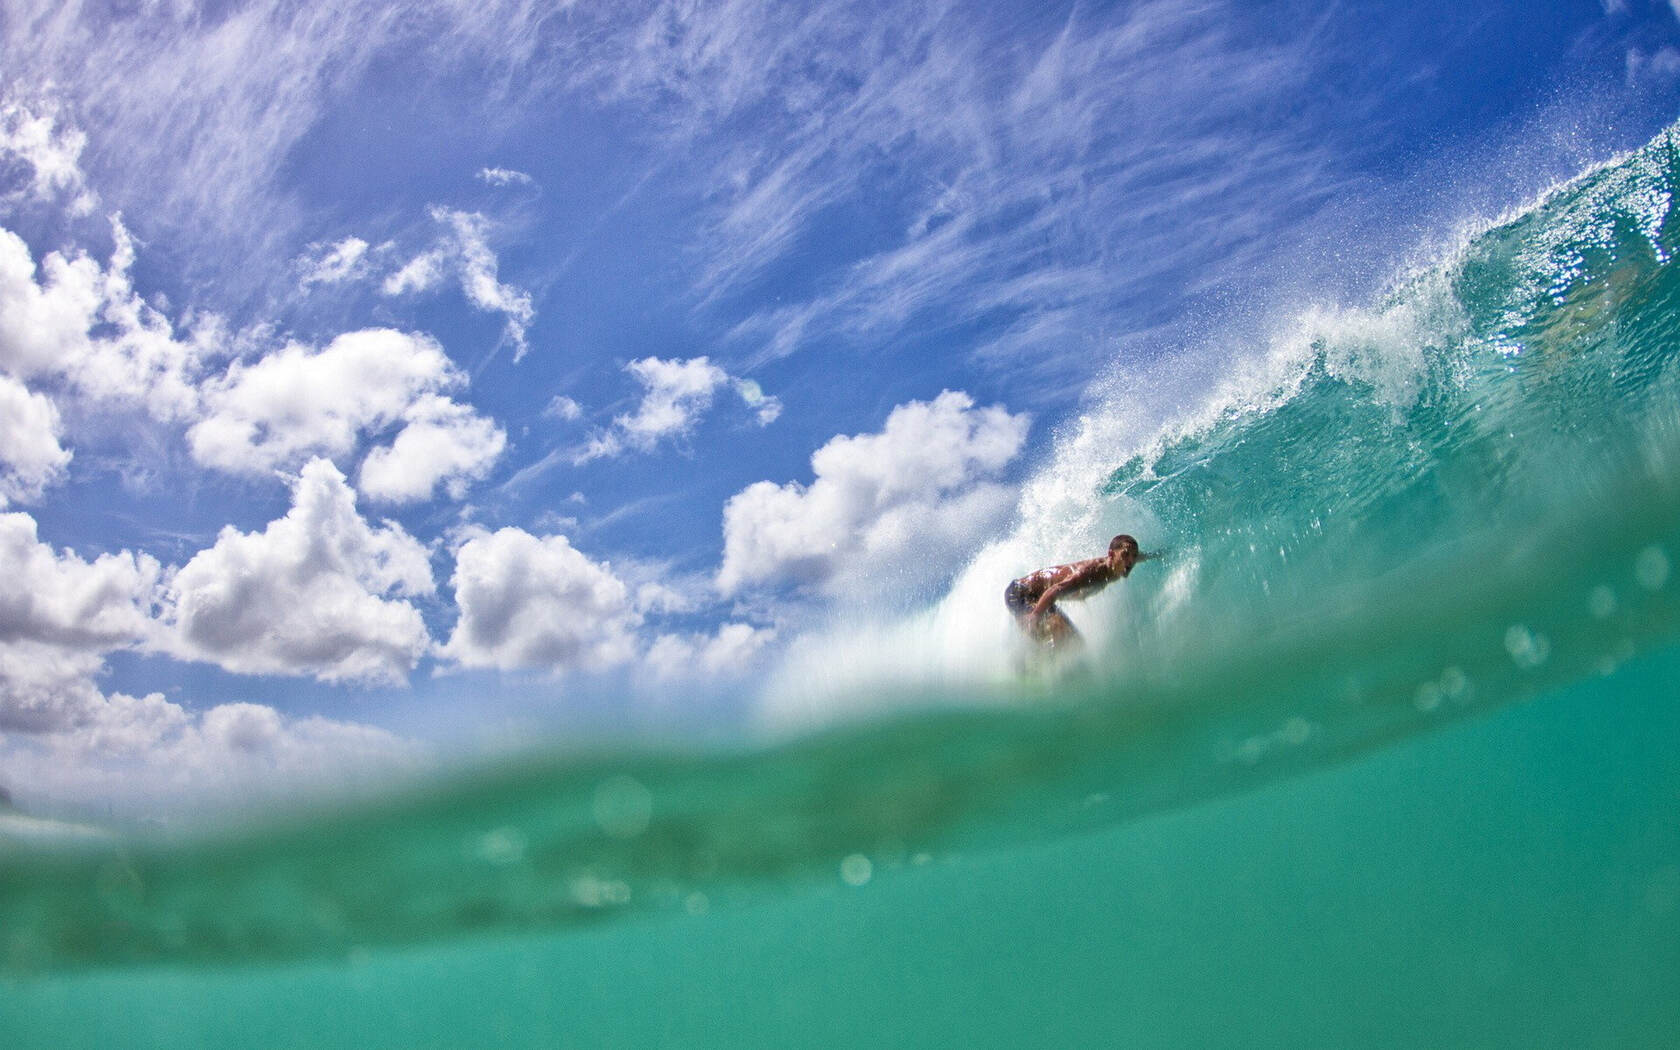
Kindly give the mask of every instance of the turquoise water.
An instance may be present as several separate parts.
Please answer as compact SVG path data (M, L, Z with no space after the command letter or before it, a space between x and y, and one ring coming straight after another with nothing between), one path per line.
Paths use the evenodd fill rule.
M1015 537L1135 531L1171 552L1083 611L1092 646L1081 660L1035 673L808 686L872 691L868 708L897 712L768 743L700 754L648 749L542 757L459 773L416 791L164 840L136 834L69 844L0 837L0 1035L5 1045L582 1045L1676 1046L1680 1022L1680 546L1680 220L1671 209L1680 163L1673 131L1441 253L1370 307L1307 310L1228 350L1247 365L1198 412L1124 440L1125 397L1096 408L1047 455ZM932 616L962 616L1008 637L985 553ZM983 608L965 597L970 576L994 592Z
M0 1025L14 1047L274 1045L305 1047L646 1046L1669 1047L1680 1027L1680 708L1672 697L1680 660L1672 654L1494 716L1411 739L1361 760L1216 801L1032 847L946 856L934 864L883 871L861 888L833 878L741 905L558 933L481 937L281 966L147 967L8 980L0 985Z

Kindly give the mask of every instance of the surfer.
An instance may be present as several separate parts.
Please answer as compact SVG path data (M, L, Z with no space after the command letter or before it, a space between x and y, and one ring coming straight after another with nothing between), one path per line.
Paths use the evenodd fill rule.
M1127 577L1137 562L1157 556L1141 553L1137 542L1132 536L1123 534L1113 537L1105 556L1042 569L1012 581L1005 591L1005 603L1024 633L1039 644L1052 648L1065 644L1078 644L1080 633L1055 604L1062 599L1083 599L1100 591L1115 580Z

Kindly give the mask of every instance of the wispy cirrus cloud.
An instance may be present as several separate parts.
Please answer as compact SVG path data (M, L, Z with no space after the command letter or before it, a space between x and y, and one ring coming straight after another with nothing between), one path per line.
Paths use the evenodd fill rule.
M373 61L399 47L441 72L474 58L484 80L523 83L507 71L528 67L542 38L537 27L555 15L554 5L527 0L442 0L395 6L375 0L301 6L281 0L260 0L234 5L143 4L122 8L41 0L18 0L6 9L0 51L5 86L23 98L48 95L61 99L93 130L82 159L113 206L129 210L148 235L164 229L191 237L190 253L212 267L216 260L238 257L252 280L268 275L264 261L281 266L303 214L285 179L286 159L334 106L353 94Z
M818 341L882 347L914 325L985 324L975 355L982 363L1067 385L1088 374L1089 333L1154 323L1153 315L1243 269L1266 244L1265 235L1290 226L1341 185L1335 146L1290 104L1315 73L1311 27L1288 39L1251 32L1253 12L1216 0L1188 4L1155 0L1104 11L1077 9L1058 26L995 22L950 4L904 7L796 6L736 0L695 10L675 2L644 5L631 32L604 33L575 76L605 96L648 106L667 140L683 144L704 184L704 235L692 291L701 308L737 318L733 337L751 362L783 356ZM816 245L827 245L835 262L809 282L813 291L772 306L743 306L742 296ZM854 227L862 214L876 233L860 243Z
M927 5L784 4L746 0L697 5L671 0L553 10L532 0L433 2L401 10L367 0L313 10L274 2L175 16L154 5L112 17L38 0L24 0L12 19L31 46L0 45L15 82L56 86L99 130L86 147L120 204L147 202L139 222L161 221L246 242L283 241L295 226L297 204L281 181L286 159L335 105L353 94L373 60L398 48L421 50L442 69L474 57L499 100L554 98L626 112L660 145L662 182L696 205L689 228L673 231L691 257L683 269L692 301L733 329L734 356L758 363L822 340L882 347L916 326L983 325L978 360L1055 384L1072 383L1090 346L1078 334L1131 328L1235 271L1339 184L1335 144L1291 102L1316 73L1311 26L1287 37L1253 32L1255 12L1228 0L1152 1L1027 23L950 3ZM532 314L529 295L499 279L467 212L448 212L463 289L477 308L503 313L518 355ZM816 244L831 250L782 303L749 307L741 297ZM409 290L439 282L452 265L435 250L415 257L390 286ZM493 186L522 183L525 172L486 166L478 177Z
M491 187L525 186L535 186L535 179L527 173L516 170L498 167L484 167L477 172L477 177Z

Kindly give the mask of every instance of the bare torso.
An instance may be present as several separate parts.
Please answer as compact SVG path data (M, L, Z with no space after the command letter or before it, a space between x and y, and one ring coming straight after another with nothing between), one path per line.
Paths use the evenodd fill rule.
M1048 593L1055 591L1050 603L1062 600L1080 600L1099 592L1120 575L1106 558L1092 558L1039 570L1015 581L1019 585L1021 597L1036 606Z

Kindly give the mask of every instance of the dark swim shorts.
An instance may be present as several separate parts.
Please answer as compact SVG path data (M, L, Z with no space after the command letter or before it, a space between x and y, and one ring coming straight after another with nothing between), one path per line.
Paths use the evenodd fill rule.
M1030 613L1035 603L1028 598L1027 591L1019 579L1010 583L1006 589L1004 597L1006 606L1010 612L1019 617Z

